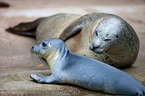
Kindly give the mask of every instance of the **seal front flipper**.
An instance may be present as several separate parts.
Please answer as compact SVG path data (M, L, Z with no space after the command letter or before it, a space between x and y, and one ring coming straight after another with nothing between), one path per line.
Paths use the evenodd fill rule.
M21 23L13 27L7 28L6 31L16 34L25 36L34 37L35 37L36 31L36 29L40 22L43 18L40 18L36 20L31 22Z
M64 41L65 41L74 36L81 32L82 28L83 28L84 24L82 24L78 25L74 23L75 24L73 24L66 28L60 36L59 39L63 40Z
M47 84L53 84L56 83L54 84L59 83L61 82L57 77L53 75L47 76L43 76L32 74L29 76L35 81L38 83Z

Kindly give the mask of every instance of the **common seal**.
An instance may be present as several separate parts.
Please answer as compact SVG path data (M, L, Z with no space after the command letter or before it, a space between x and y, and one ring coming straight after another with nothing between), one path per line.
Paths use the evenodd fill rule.
M107 93L116 94L124 94L128 95L141 96L145 95L145 86L143 85L133 77L130 75L120 70L102 62L94 59L78 55L73 53L69 51L65 44L62 40L54 38L52 38L43 41L37 45L36 45L32 47L32 52L41 56L46 59L50 67L51 73L53 73L49 76L43 76L32 74L29 76L37 82L40 83L46 83L50 84L55 83L55 84L60 83L65 83L77 85L88 89L98 91L102 91Z
M23 23L16 26L12 28L7 29L8 31L13 32L19 34L34 36L36 35L36 39L38 43L46 39L53 38L58 38L67 42L65 42L68 48L74 53L80 55L85 56L102 61L115 67L120 68L130 67L135 61L137 57L139 49L139 41L137 36L133 28L124 20L122 18L112 14L100 13L93 13L82 16L77 15L73 14L68 14L63 13L65 14L57 14L49 17L41 18L40 18L35 21L27 23ZM36 33L31 32L34 31L36 30ZM75 37L76 34L80 34Z

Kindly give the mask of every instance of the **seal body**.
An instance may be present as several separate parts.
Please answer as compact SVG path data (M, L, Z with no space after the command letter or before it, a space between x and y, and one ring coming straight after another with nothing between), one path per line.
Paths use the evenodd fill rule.
M103 62L111 65L118 68L123 68L131 66L135 61L137 57L139 49L139 41L137 36L133 28L124 20L116 15L103 13L93 13L82 16L66 13L61 13L63 14L58 14L48 17L40 18L35 21L27 23L23 23L18 25L13 28L9 28L8 32L9 31L14 32L18 34L24 34L24 30L26 32L24 35L35 35L36 39L38 43L46 39L53 38L58 38L64 41L70 51L76 54L99 60ZM26 33L30 31L31 33ZM37 33L33 33L35 31Z
M78 55L70 52L67 48L63 41L59 39L52 38L52 39L45 40L43 41L39 44L32 47L32 51L33 53L41 55L42 57L46 59L50 67L52 74L51 76L43 76L31 74L31 78L35 80L36 82L41 83L49 83L47 84L56 83L65 83L72 84L76 85L81 86L88 89L98 91L103 91L107 93L116 94L122 94L138 96L143 96L144 93L145 95L145 89L144 85L143 85L130 75L122 71L104 63L100 61L90 58Z
M36 34L36 39L38 43L42 42L44 40L51 38L59 38L60 34L61 35L65 28L69 27L67 26L69 25L75 20L81 16L74 14L70 14L60 13L62 14L58 14L48 17L43 18L38 22L40 22L38 26L37 25Z

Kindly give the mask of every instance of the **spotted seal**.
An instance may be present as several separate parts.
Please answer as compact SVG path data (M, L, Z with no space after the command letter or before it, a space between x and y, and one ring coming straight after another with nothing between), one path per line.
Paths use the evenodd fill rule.
M41 18L38 19L32 22L26 23L22 23L12 28L7 29L8 31L13 32L17 34L20 34L32 36L36 36L37 42L39 43L44 40L46 39L53 38L58 38L64 41L69 49L74 53L80 55L85 56L102 61L115 67L120 68L130 67L135 61L137 57L139 49L139 40L133 28L124 20L120 17L112 14L100 13L95 13L87 14L83 16L81 16L73 14L68 14L63 13L65 14L57 14L49 17Z
M122 94L139 96L143 96L144 93L145 95L145 86L143 85L133 77L130 75L120 70L102 62L94 59L78 55L73 53L69 51L65 44L62 40L54 38L52 38L43 41L37 45L36 45L32 47L32 51L33 53L41 55L42 57L46 59L50 67L51 73L51 75L49 76L43 76L32 74L29 76L37 82L40 83L46 83L50 84L55 83L65 83L77 85L91 90L99 91L103 91L107 93L116 94Z

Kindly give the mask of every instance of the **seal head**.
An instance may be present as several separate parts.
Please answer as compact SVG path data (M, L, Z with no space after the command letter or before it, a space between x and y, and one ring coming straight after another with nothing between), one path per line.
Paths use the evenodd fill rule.
M105 61L104 62L108 63L108 61L110 65L116 64L115 67L119 67L124 66L128 67L132 65L135 61L139 50L139 41L137 36L135 32L131 26L121 18L117 17L113 16L115 17L110 17L106 18L99 22L99 23L96 28L93 32L93 34L91 44L89 47L89 49L98 54L109 54L105 57ZM113 57L115 59L107 59L109 55Z
M45 58L47 58L49 53L50 55L53 49L54 50L55 50L54 47L52 49L52 42L49 40L44 40L44 41L40 43L37 45L33 46L31 50L33 54L34 53L37 54Z
M121 36L119 36L125 32L122 31L124 31L122 27L124 26L123 22L120 22L122 21L118 19L120 18L109 17L111 18L107 18L101 21L98 25L93 33L93 36L92 41L90 47L90 49L96 53L100 54L101 53L105 52L109 50L115 50L112 48L116 48L119 44L117 44L117 40L118 42L121 38ZM118 47L117 49L119 50ZM122 47L124 47L123 45Z
M50 38L52 39L48 39L43 41L37 45L33 46L31 50L33 54L34 53L37 54L46 59L48 63L50 66L51 68L51 64L53 64L59 60L62 59L62 58L66 53L68 50L65 44L63 44L64 42L60 40L59 41L55 38Z

